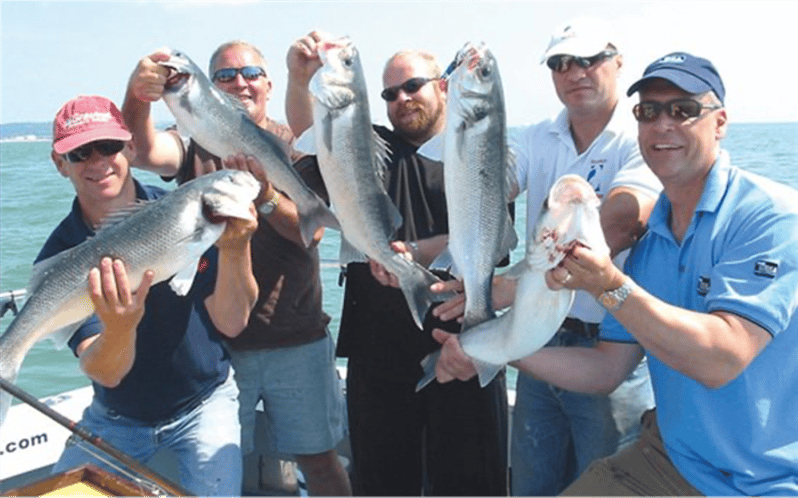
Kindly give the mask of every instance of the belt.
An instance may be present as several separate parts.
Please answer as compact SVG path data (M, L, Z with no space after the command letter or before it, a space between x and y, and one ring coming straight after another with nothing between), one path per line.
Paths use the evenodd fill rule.
M599 325L596 323L587 323L575 318L568 317L564 321L560 328L579 335L589 338L597 337L599 332Z

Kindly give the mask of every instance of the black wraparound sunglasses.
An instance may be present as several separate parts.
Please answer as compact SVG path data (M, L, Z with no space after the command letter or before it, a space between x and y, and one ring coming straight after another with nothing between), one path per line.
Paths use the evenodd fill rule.
M400 85L398 85L386 88L381 92L381 97L388 102L392 102L397 99L399 90L403 91L407 94L413 94L420 90L424 85L431 81L438 79L438 78L413 77L407 80Z
M655 101L644 101L637 104L633 107L633 116L640 122L655 122L663 111L670 117L680 122L692 118L698 117L704 108L714 110L722 108L716 105L706 106L695 100L684 98L682 99L676 99L663 103Z
M86 144L65 153L63 156L69 163L79 163L88 160L91 156L94 150L105 157L111 156L120 152L125 147L125 142L118 140L98 140Z
M613 50L605 50L591 57L580 57L562 54L549 57L546 62L548 67L553 71L558 72L566 72L570 69L572 64L576 64L578 66L586 69L607 58L617 55L617 51Z

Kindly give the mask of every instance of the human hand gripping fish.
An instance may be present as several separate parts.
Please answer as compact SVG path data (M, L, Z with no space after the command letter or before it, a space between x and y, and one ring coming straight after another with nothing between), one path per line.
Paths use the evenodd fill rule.
M442 382L458 379L465 380L478 373L481 385L486 385L504 365L530 355L544 346L560 326L572 304L574 293L573 289L583 281L573 277L567 279L563 269L580 271L580 277L596 268L575 269L571 260L575 257L582 258L585 250L609 259L609 250L604 239L598 212L599 201L591 186L579 176L565 174L550 189L546 205L537 222L532 236L527 238L525 259L503 275L516 278L517 286L512 307L503 315L470 328L457 337L438 329L433 335L443 346L440 352L433 353L422 361L426 376L417 384L417 391L436 377ZM453 302L445 313L451 313L461 308L460 304ZM600 284L596 280L591 286L601 292ZM552 281L559 278L559 286Z

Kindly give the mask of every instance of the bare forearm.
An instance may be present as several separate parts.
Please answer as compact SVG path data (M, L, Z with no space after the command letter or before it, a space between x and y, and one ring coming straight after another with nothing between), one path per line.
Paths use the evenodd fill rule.
M134 165L165 177L174 176L177 172L182 154L182 149L173 135L169 133L157 131L151 115L151 104L143 101L128 93L123 104L122 113L126 124L131 132L137 153Z
M250 255L250 246L248 242L245 251L220 249L219 253L217 282L213 294L206 299L206 306L212 321L218 330L223 334L229 337L235 337L246 327L252 309L258 296L257 284L252 273L252 267Z
M700 313L673 306L654 297L638 286L614 315L640 343L655 356L676 370L711 388L721 387L738 376L765 346L770 339L770 335L764 330L750 322L729 313Z
M642 358L643 352L637 345L600 343L597 347L590 348L582 347L546 347L532 355L512 363L511 365L544 381L569 391L592 394L608 394L615 390Z
M106 328L101 334L87 340L78 351L80 366L82 370L91 380L109 388L115 388L131 370L135 357L135 351L136 330L112 331Z
M308 88L308 81L302 79L298 79L289 75L289 81L286 94L285 107L286 118L288 124L295 136L299 136L313 125L313 110L312 97Z
M656 199L640 193L633 189L622 187L618 187L609 193L601 209L601 221L606 240L613 257L622 251L632 246L643 233Z

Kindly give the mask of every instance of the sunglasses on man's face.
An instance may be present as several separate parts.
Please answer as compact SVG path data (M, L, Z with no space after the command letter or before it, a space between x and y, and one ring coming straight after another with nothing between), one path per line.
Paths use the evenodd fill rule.
M262 76L266 76L266 72L262 67L256 66L246 66L238 68L223 68L218 70L213 74L212 81L216 82L227 83L235 79L239 72L246 81L253 81Z
M555 55L547 59L547 65L553 72L567 72L573 63L580 67L586 69L607 58L617 55L617 52L613 50L606 50L594 56L585 58L569 55Z
M97 140L84 145L65 153L63 156L69 163L78 163L86 161L91 157L94 150L105 157L113 156L121 151L125 147L125 142L117 140Z
M386 88L381 92L381 96L386 102L394 102L398 97L399 90L403 91L407 94L413 94L420 90L423 86L429 82L438 79L436 78L415 77L407 80L402 84Z
M703 109L717 110L723 107L715 105L711 106L706 106L695 100L691 99L676 99L664 103L653 101L644 101L637 104L633 107L633 116L640 122L655 122L663 111L671 118L681 122L691 118L699 117Z

